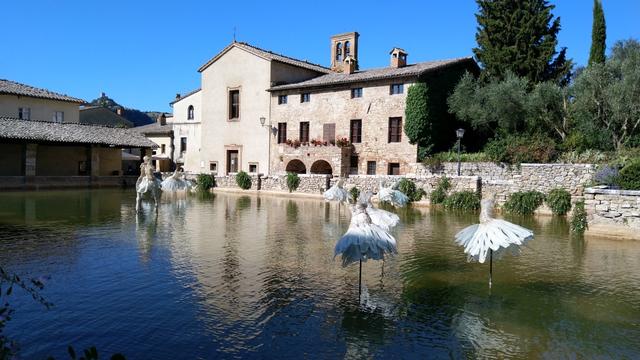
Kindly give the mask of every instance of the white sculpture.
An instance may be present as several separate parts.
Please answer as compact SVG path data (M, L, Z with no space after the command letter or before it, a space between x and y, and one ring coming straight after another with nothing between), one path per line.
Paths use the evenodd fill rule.
M156 212L157 212L161 193L161 182L154 176L155 168L152 164L150 156L144 156L143 162L140 166L140 175L136 183L136 212L141 212L141 207L142 197L146 194L150 195L154 198Z
M177 168L173 174L162 181L161 186L162 191L178 191L185 190L187 191L191 189L192 185L190 181L184 179L184 173L182 168Z
M490 198L481 200L480 223L466 227L455 235L455 242L459 245L464 247L464 251L468 256L468 261L477 261L484 264L488 254L490 265L489 287L492 287L492 265L493 257L500 258L505 252L519 253L520 247L535 237L532 231L515 224L499 219L493 219L494 200L491 196Z
M379 191L377 195L379 200L384 202L388 202L397 207L404 207L409 202L409 198L405 194L400 191L396 189L397 183L390 185L392 186L386 187L384 186L384 182L381 181L379 184Z
M337 182L326 191L323 194L324 199L328 201L338 201L339 203L348 201L349 195L348 191L343 188L344 181L341 177Z

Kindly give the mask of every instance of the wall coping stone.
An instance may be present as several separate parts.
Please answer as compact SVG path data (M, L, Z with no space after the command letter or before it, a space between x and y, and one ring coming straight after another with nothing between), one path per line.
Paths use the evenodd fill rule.
M612 189L590 188L586 188L583 193L590 194L598 194L615 195L638 196L640 196L640 190L628 190Z

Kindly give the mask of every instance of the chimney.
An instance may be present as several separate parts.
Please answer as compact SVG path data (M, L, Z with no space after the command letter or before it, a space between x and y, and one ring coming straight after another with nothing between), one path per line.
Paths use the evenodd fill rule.
M161 126L167 125L166 124L166 117L164 113L160 113L162 114L158 116L157 121Z
M121 107L117 107L116 110L116 114L120 116L124 116L124 109Z
M393 68L401 68L407 65L407 59L408 53L404 50L400 48L394 47L390 52L391 56L391 60L390 65Z
M357 67L357 63L355 59L350 55L348 55L345 59L343 65L343 73L346 74L350 74L354 73Z
M181 94L179 93L177 93L175 99L175 100L179 100L181 98Z
M341 72L345 71L344 60L350 55L355 61L355 70L357 70L358 54L358 42L359 34L356 32L349 32L351 33L346 33L335 35L331 37L331 69L337 72Z

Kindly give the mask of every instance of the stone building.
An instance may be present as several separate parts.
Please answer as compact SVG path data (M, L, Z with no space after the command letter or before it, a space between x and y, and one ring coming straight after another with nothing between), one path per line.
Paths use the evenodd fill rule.
M79 124L79 106L83 100L7 80L0 80L0 155L0 189L12 188L60 186L119 185L122 183L122 148L138 148L146 151L156 145L139 134L123 128Z
M275 173L291 172L304 173L329 173L337 175L361 174L374 175L398 175L412 172L417 158L417 146L410 144L403 130L406 97L409 86L418 81L447 72L463 73L467 70L474 71L478 65L470 58L464 58L407 64L407 54L403 49L394 48L390 51L390 67L376 69L358 70L358 33L348 33L332 37L331 50L333 72L305 81L273 86L269 89L271 96L271 120L277 134L272 137L271 170Z
M417 146L409 144L403 129L405 103L408 86L425 78L453 72L460 75L466 70L477 71L477 64L470 58L464 58L408 64L405 50L394 47L390 53L390 67L360 71L358 64L358 32L334 35L331 39L331 60L329 68L278 54L242 42L233 42L200 67L201 87L172 101L173 117L166 120L166 125L150 125L143 131L155 129L154 139L160 146L174 144L173 160L182 164L188 173L208 172L224 175L241 171L266 174L286 172L332 174L407 174L417 159ZM166 132L157 136L161 129Z

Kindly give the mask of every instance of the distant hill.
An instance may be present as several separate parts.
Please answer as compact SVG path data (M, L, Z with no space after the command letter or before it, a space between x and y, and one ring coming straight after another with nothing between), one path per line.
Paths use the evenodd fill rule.
M98 106L107 108L116 113L118 108L122 108L123 110L122 116L136 126L140 126L149 124L155 122L157 117L162 112L152 111L146 112L135 109L131 109L120 105L116 101L109 97L103 92L100 97L93 100L88 104L91 106Z

